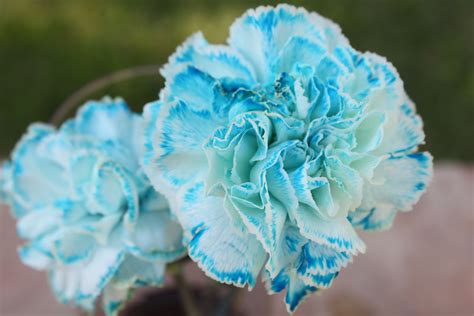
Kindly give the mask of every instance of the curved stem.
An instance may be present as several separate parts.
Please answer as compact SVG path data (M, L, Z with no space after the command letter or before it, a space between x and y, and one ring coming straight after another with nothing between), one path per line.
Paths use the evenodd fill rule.
M158 75L158 70L161 65L143 65L141 66L131 67L114 72L99 78L88 83L68 97L57 109L50 120L51 123L57 126L64 120L68 113L77 107L80 103L82 101L90 95L111 84L129 79L143 76Z

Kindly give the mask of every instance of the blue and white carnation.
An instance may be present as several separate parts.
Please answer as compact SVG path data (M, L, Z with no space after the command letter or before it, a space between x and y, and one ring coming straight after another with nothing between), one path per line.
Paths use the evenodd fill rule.
M130 111L123 100L106 98L99 102L89 102L80 109L76 117L63 124L58 130L47 124L32 124L11 155L11 160L4 164L0 176L1 196L11 207L11 211L18 220L17 227L18 235L29 241L19 249L21 260L30 267L48 272L51 286L56 296L61 302L92 310L98 296L103 294L103 306L107 315L116 315L133 288L145 285L159 285L163 283L165 264L184 256L187 250L182 245L182 230L178 223L171 218L166 199L155 191L142 171L139 163L143 148L143 119Z
M225 283L253 287L261 272L271 293L286 290L285 302L291 313L308 294L329 287L338 274L357 254L365 251L365 246L355 230L382 230L391 226L397 211L409 211L425 189L432 175L432 158L427 152L417 152L417 147L424 142L422 124L395 68L384 58L372 53L362 53L352 48L335 23L314 13L287 5L249 10L231 26L227 45L210 45L200 33L193 35L180 47L160 71L167 81L158 101L147 105L144 115L146 119L144 169L154 186L170 199L172 210L184 227L189 255L210 277Z

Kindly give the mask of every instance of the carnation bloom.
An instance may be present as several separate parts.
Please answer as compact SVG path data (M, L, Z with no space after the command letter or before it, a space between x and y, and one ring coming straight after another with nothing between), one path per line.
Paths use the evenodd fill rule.
M102 292L104 308L108 316L116 314L132 288L143 285L160 285L163 281L165 264L185 255L186 250L182 245L182 232L179 224L171 219L166 199L154 190L139 166L139 158L142 151L141 137L143 120L139 115L131 113L122 99L106 99L99 102L89 102L80 109L76 118L65 122L59 130L45 124L33 124L17 145L9 162L3 166L0 178L2 197L11 207L12 212L18 220L17 229L20 236L29 242L19 249L21 260L27 265L40 270L48 271L51 286L57 298L62 302L76 305L88 310L92 310L96 299Z
M211 277L221 282L252 287L261 271L271 294L287 288L285 301L291 313L307 294L329 287L341 269L366 247L354 229L377 230L388 228L398 210L408 211L419 198L431 177L432 159L428 153L415 151L424 140L421 121L394 67L382 57L371 53L361 53L352 48L336 24L314 13L287 5L249 10L231 26L227 45L210 45L199 32L189 38L160 70L166 81L159 100L146 106L144 169L152 183L171 200L171 206L184 228L190 257Z

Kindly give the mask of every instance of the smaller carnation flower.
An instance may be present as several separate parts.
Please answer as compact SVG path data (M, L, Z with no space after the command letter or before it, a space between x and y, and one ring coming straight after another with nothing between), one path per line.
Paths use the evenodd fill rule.
M181 245L182 233L180 226L170 216L167 201L151 187L139 164L142 147L142 118L131 112L123 100L106 98L99 102L88 102L79 111L77 117L66 122L58 130L46 124L32 124L12 153L11 160L5 163L0 174L0 196L11 208L12 213L18 220L17 227L18 235L29 241L19 249L20 258L27 266L48 272L50 284L56 297L63 303L72 304L91 311L98 296L103 294L103 306L107 315L116 315L133 288L145 285L162 285L165 265L185 255L185 248Z

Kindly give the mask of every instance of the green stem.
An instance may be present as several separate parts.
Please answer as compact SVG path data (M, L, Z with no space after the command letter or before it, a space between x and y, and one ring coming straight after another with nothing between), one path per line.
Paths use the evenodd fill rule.
M230 286L226 294L222 300L221 301L216 310L214 315L217 316L225 316L229 315L229 314L232 309L232 307L235 303L238 298L240 293L239 288L232 286Z
M184 278L183 273L183 264L185 262L179 262L174 264L169 270L172 274L181 300L185 310L187 316L202 316L196 303L194 299L193 294Z
M66 117L70 112L79 106L82 101L94 93L106 87L111 84L134 78L145 76L158 75L158 71L161 65L143 65L141 66L131 67L114 72L89 82L71 95L57 108L50 121L54 125L58 126Z

